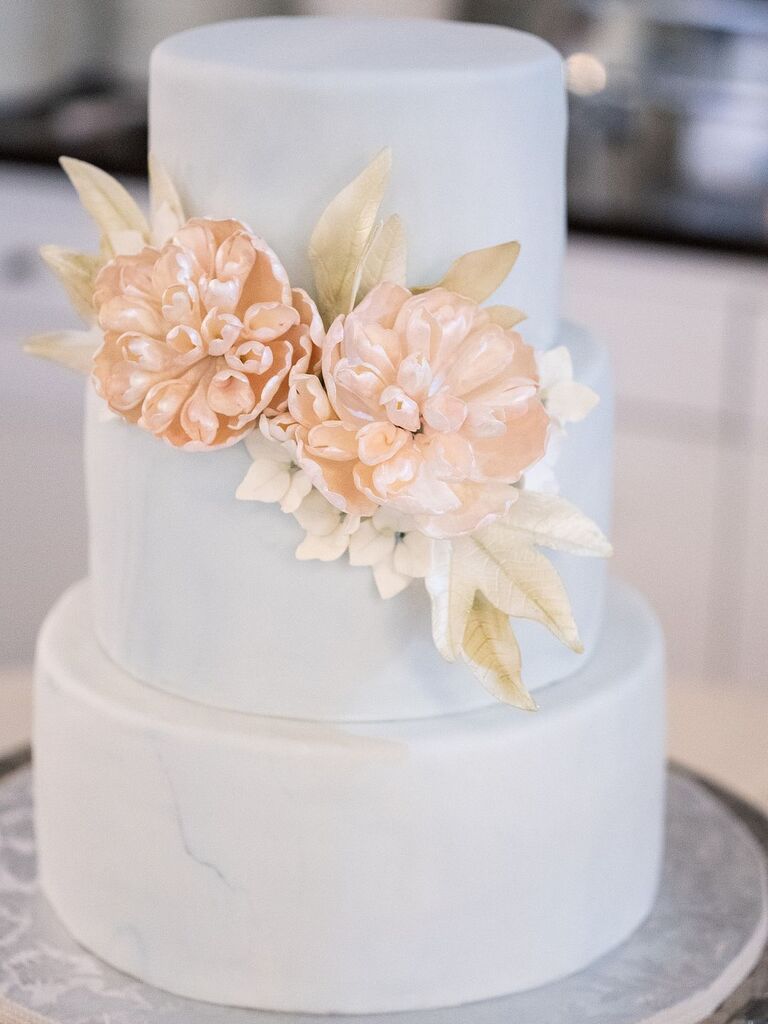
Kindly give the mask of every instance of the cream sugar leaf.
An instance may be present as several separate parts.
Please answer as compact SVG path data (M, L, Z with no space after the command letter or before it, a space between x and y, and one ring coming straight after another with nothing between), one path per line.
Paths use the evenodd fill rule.
M40 251L42 258L64 287L75 310L89 326L97 322L93 301L96 277L104 264L116 255L136 253L147 244L163 245L186 221L179 196L167 171L155 157L150 154L149 171L151 214L149 221L125 188L110 175L95 166L77 159L62 157L60 163L76 190L84 208L94 220L100 232L100 253L96 255L69 250L55 245L44 245ZM25 350L38 357L50 360L82 373L90 373L93 357L101 341L98 332L77 335L70 331L62 331L31 338L25 343Z
M505 329L513 328L526 319L526 315L521 311L513 307L506 305L495 305L484 307L485 311L493 323Z
M138 252L150 238L150 230L146 217L125 188L110 175L98 168L83 161L63 156L60 163L78 193L83 206L99 227L107 259L119 254L128 255Z
M392 158L390 149L386 148L351 182L326 207L312 232L309 244L309 256L314 272L317 303L325 324L329 325L338 314L349 312L354 304L355 281L359 282L358 269L367 250L376 225L376 218L389 180Z
M500 626L499 615L530 619L547 627L559 640L578 653L582 649L567 593L554 567L536 546L544 546L580 555L607 556L612 552L609 543L595 524L566 501L557 497L522 491L505 516L491 526L452 540L435 542L426 584L432 603L433 638L440 653L449 661L462 657L472 666L482 684L491 687L505 700L525 709L533 705L523 684L515 644ZM485 599L478 606L477 595ZM491 614L486 603L497 611Z
M93 296L96 277L102 263L98 257L53 245L41 246L40 254L46 264L63 285L74 309L87 324L95 323L95 312L93 304Z
M94 354L100 343L100 334L96 331L63 330L31 336L24 343L24 349L28 354L58 363L66 368L82 374L88 374L92 366Z
M465 658L484 688L501 701L525 710L536 710L536 704L522 682L521 672L522 666L520 650L508 617L491 603L481 592L477 592L468 616L463 641L463 653Z
M186 218L181 200L172 179L164 166L154 154L150 153L148 162L151 212L150 225L152 241L157 246L162 246L185 224Z
M460 294L478 303L486 301L501 285L512 270L520 252L520 244L514 241L468 252L456 259L441 280L431 285L417 287L412 290L417 293L426 292L438 287Z
M364 298L378 284L385 281L397 284L405 285L407 274L407 246L404 226L400 217L394 213L384 222L376 227L360 263L353 287L351 308Z

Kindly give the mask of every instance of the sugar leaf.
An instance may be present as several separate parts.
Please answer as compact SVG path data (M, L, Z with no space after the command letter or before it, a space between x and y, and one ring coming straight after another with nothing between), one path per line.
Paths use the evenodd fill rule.
M566 591L556 570L535 545L546 544L579 554L607 554L611 548L595 525L562 499L523 493L506 518L471 534L431 544L431 561L425 580L432 604L433 641L443 657L452 662L461 656L471 663L488 689L504 691L522 706L531 706L520 680L519 651L510 630L501 623L511 617L529 619L543 624L563 643L577 653L583 650Z
M64 286L74 308L87 323L92 323L95 318L93 302L94 281L102 262L97 257L52 245L47 245L40 248L40 253L44 261Z
M55 362L77 372L87 374L91 372L94 355L102 340L96 331L73 331L69 330L42 334L30 337L24 344L24 350L34 356Z
M567 594L558 573L546 557L528 543L511 541L508 535L493 525L478 532L469 539L475 547L476 553L473 562L477 572L477 586L494 605L508 615L537 621L546 626L561 642L579 654L583 649L580 641Z
M520 650L508 617L491 603L482 593L478 592L468 615L463 642L463 656L485 689L500 701L525 710L536 710L536 705L522 680Z
M158 246L162 245L182 227L186 219L181 201L172 179L164 166L154 154L150 153L148 161L150 190L151 216L151 230L153 243Z
M461 295L478 303L482 303L492 295L508 276L518 257L521 245L515 241L494 246L472 251L456 259L447 272L437 284L414 288L414 292L423 292L435 287L441 287Z
M454 541L435 541L432 546L431 564L424 580L432 602L432 629L435 646L447 661L455 661L461 654L467 619L472 606L477 588L477 581L471 566L465 562L464 537Z
M77 191L83 206L92 217L98 226L109 257L119 254L128 254L138 251L149 238L149 227L143 213L124 187L106 172L88 163L68 157L61 157L60 163Z
M518 499L494 526L496 533L508 532L512 541L524 541L552 549L582 556L609 557L612 553L612 546L598 526L573 505L560 496L525 490L521 490Z
M372 238L372 242L361 261L359 283L352 301L353 305L363 299L375 286L384 281L402 285L406 284L407 262L407 246L404 226L401 218L396 214L389 217L380 227Z
M309 247L309 256L315 279L317 304L327 326L338 314L349 311L356 274L374 226L388 181L391 167L391 152L388 148L381 151L363 172L342 190L325 209L311 235Z
M492 322L505 329L513 328L526 319L526 314L512 306L504 305L495 305L484 307L486 313L489 315Z

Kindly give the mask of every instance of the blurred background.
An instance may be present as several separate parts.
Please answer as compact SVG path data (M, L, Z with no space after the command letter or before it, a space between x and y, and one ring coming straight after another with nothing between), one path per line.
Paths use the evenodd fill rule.
M566 271L565 313L594 329L613 351L618 390L617 486L615 526L616 570L647 592L667 630L670 667L671 752L768 805L768 612L768 120L768 0L283 0L0 0L0 487L2 591L0 599L0 756L25 743L29 726L29 668L39 621L64 587L87 571L80 445L82 381L21 354L19 341L27 333L75 324L64 296L35 253L43 241L90 249L94 238L55 160L64 151L118 173L140 192L146 156L146 70L150 50L162 37L186 27L223 18L280 13L353 13L450 17L526 28L552 41L567 61L570 103L569 188L570 243Z

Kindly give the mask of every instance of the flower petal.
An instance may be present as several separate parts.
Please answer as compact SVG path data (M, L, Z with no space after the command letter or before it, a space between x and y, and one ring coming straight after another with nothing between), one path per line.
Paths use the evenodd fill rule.
M349 555L350 564L356 566L373 566L393 554L396 543L394 533L380 533L369 519L362 522L357 531L350 536L349 547Z
M412 583L412 578L397 571L394 566L391 559L387 558L373 566L373 574L375 583L380 596L386 600L396 596L407 588Z
M348 549L349 537L341 523L332 533L321 536L308 534L297 548L295 554L297 559L305 560L335 561Z
M286 513L295 513L301 505L312 489L312 482L303 470L297 470L291 474L290 483L288 489L280 500L280 506L282 511Z
M235 493L235 497L240 500L257 501L270 503L280 501L284 498L288 491L291 483L291 475L287 466L283 463L264 458L259 458L252 463Z
M319 491L312 489L294 512L294 516L301 526L310 534L318 536L327 536L334 532L341 522L341 512L332 505L328 501Z

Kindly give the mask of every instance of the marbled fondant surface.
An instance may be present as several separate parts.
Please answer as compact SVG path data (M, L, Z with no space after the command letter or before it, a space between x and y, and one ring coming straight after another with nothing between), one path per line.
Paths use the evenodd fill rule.
M560 1024L705 1024L732 1022L735 1008L758 1005L749 996L768 990L768 952L764 947L768 926L765 847L768 840L768 823L751 808L744 824L700 783L674 771L668 779L666 847L659 895L650 916L628 941L583 971L547 986L497 1000L443 1010L416 1011L397 1017L397 1024ZM25 768L0 782L0 1009L14 1020L26 1007L59 1024L77 1024L106 1017L113 1024L183 1024L316 1024L316 1017L234 1009L188 1000L153 988L115 970L83 950L62 926L40 893L36 872L30 773ZM327 1024L393 1024L389 1015L326 1017ZM762 948L762 957L752 977L734 990L740 978L745 978ZM763 838L761 850L748 828L758 827Z
M86 450L93 613L97 637L109 655L137 679L204 703L260 714L316 720L379 720L421 717L491 705L494 700L463 665L445 663L432 642L428 597L420 580L388 602L379 597L369 569L350 567L345 555L334 563L296 561L293 553L303 535L293 518L272 505L237 501L233 495L251 460L242 445L208 454L176 451L138 428L103 414L102 402L89 393ZM556 469L562 494L608 531L612 493L612 385L607 351L579 328L567 327L561 337L573 353L576 377L601 394L601 402L584 422L570 425ZM552 555L567 589L587 653L575 656L541 625L516 621L527 685L533 690L580 669L594 650L603 616L606 563L600 559Z
M306 1012L370 1012L460 1003L539 986L579 969L622 941L650 911L661 861L664 776L662 643L657 626L639 597L622 587L611 587L605 631L592 660L582 671L540 693L541 710L533 715L499 705L461 714L401 722L338 725L262 718L210 708L148 688L123 673L100 652L90 628L85 584L64 596L41 633L37 677L36 794L41 880L60 917L82 943L119 968L176 993L221 1003Z
M565 232L565 157L566 107L562 59L545 41L506 28L424 20L254 18L195 29L166 40L153 53L150 80L150 146L168 168L191 215L240 218L279 254L294 285L310 285L306 248L312 228L327 202L385 146L393 148L394 169L386 211L401 214L408 230L411 281L426 284L438 280L453 259L471 250L516 238L523 245L518 265L496 298L527 311L529 341L551 345L557 329Z

